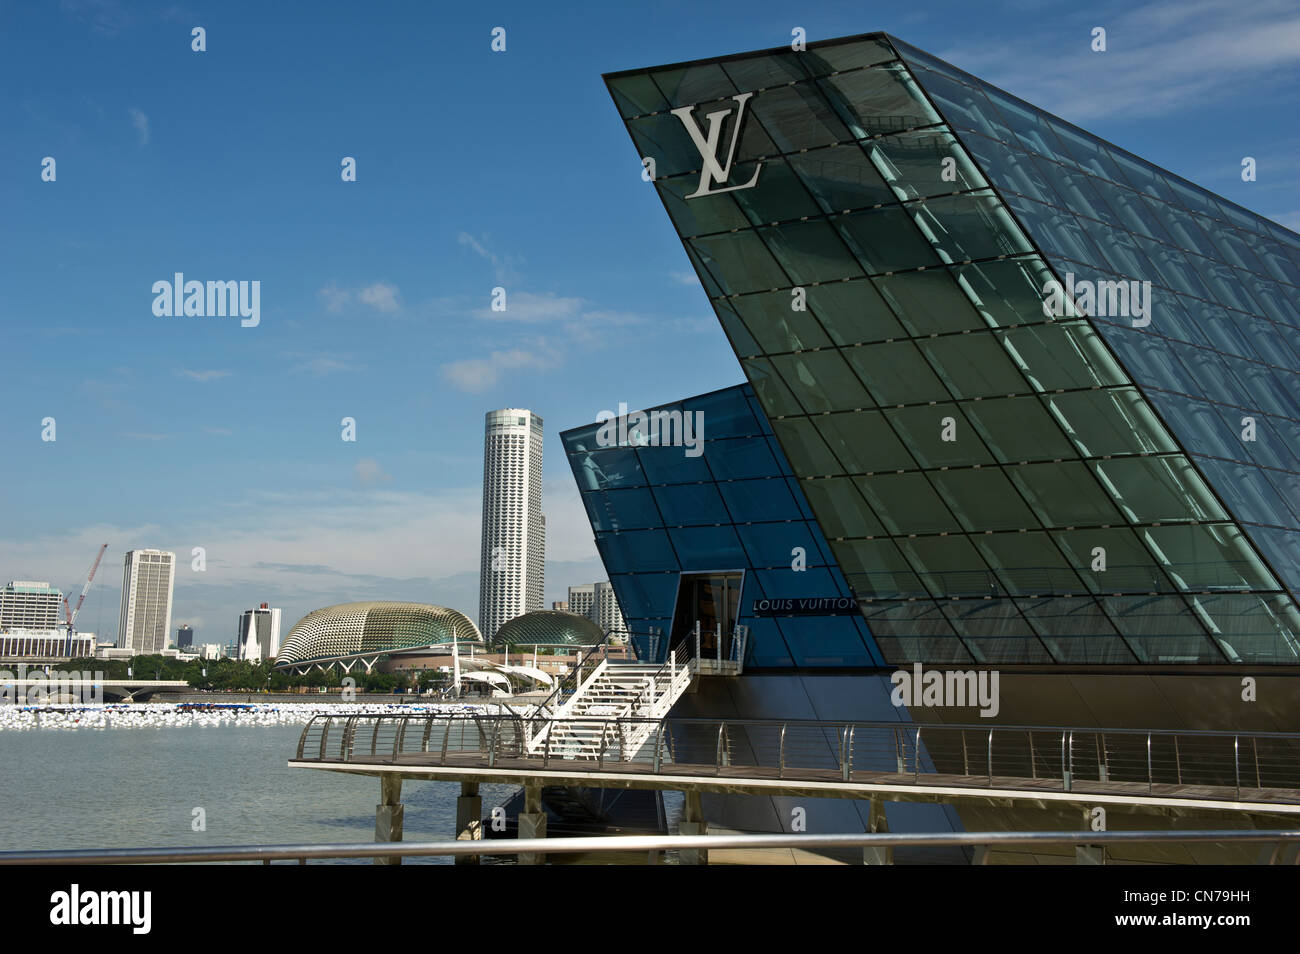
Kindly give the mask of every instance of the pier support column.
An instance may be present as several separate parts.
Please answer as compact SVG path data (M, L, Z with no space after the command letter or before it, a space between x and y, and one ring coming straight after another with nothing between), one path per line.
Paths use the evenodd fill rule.
M542 806L540 785L525 785L525 811L518 816L518 837L522 839L531 838L545 838L547 833L547 816ZM539 865L545 863L545 853L519 853L518 858L519 865Z
M873 798L869 800L868 833L887 833L889 829L883 799ZM865 846L863 850L863 864L868 865L894 865L894 847L887 847Z
M682 817L679 823L679 833L683 835L708 835L708 826L702 812L701 795L699 791L686 791ZM683 865L708 865L708 849L680 849L679 854L679 862Z
M482 799L479 793L479 785L475 782L461 782L461 795L457 798L456 819L456 840L482 840ZM481 860L479 855L455 856L455 864L478 864Z
M403 828L404 807L400 800L402 779L400 775L392 773L385 773L380 776L381 788L381 801L376 807L375 840L382 843L402 841ZM401 858L375 856L374 864L401 865Z

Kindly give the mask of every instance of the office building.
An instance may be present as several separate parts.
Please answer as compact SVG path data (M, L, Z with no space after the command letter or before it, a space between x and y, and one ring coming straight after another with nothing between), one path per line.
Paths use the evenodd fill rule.
M177 636L176 645L178 649L183 650L189 649L195 645L194 640L194 629L188 625L180 625L177 630Z
M484 638L491 640L503 622L528 611L542 608L545 555L545 520L541 511L542 480L543 418L525 409L503 409L487 413L485 423L479 626Z
M171 625L175 554L167 551L140 549L125 553L117 648L137 654L160 654L167 646Z
M626 628L623 617L613 588L608 581L568 587L567 611L586 617L596 623L604 632L621 631Z
M261 603L260 607L248 610L241 614L236 639L236 658L252 662L260 662L278 657L280 649L281 621L281 609L269 607L268 603Z
M36 631L53 631L65 623L63 608L63 596L60 590L43 581L11 581L0 589L0 633L18 629Z

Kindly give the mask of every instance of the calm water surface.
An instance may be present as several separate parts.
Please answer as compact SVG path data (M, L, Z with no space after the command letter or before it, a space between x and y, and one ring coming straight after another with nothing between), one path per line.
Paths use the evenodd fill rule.
M379 779L344 776L340 773L288 768L285 763L295 753L302 726L228 726L88 731L37 730L0 733L0 850L201 846L286 843L368 842L374 839L374 809L379 797ZM405 781L403 787L405 841L447 839L453 834L458 783ZM508 785L482 785L484 814L516 791ZM190 828L196 806L206 810L206 832L196 832ZM404 863L450 863L450 859L407 859Z

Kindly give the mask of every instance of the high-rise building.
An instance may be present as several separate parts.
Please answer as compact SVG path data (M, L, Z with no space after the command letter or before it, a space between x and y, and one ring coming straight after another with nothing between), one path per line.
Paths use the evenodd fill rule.
M16 629L39 631L56 630L61 623L62 592L45 581L12 581L0 590L0 632Z
M552 610L556 611L567 612L569 611L569 603L566 599L565 601L553 601L552 606Z
M500 409L486 414L483 493L479 624L483 638L491 640L502 623L526 612L542 608L545 554L545 520L541 511L543 434L543 418L526 409Z
M236 658L253 662L259 662L278 656L280 649L281 619L281 609L269 607L268 603L262 603L259 607L245 611L240 618L236 639Z
M180 625L177 630L177 640L176 644L178 649L188 649L194 646L194 629L188 625Z
M568 587L567 611L586 617L599 625L604 632L626 629L625 624L614 589L608 581Z
M124 557L124 569L117 643L118 649L128 649L138 654L160 654L167 646L171 623L175 556L172 552L148 549L128 551Z

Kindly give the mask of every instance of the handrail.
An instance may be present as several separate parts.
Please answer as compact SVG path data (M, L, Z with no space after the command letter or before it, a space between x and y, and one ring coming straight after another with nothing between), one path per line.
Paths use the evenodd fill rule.
M1192 843L1287 844L1300 841L1300 829L1258 830L1211 830L1083 831L886 833L687 835L632 835L515 839L256 845L0 851L0 865L129 864L252 861L302 861L309 859L440 856L636 852L697 849L847 848L944 846L951 847L1023 846L1091 846L1134 844Z
M1071 794L1185 798L1292 805L1300 803L1300 732L1229 733L1193 730L1164 734L1151 731L1110 729L1050 730L1061 759L1056 768L1041 772L1033 736L1050 731L1020 726L979 726L986 735L985 774L981 777L966 743L973 726L859 721L670 718L661 713L691 675L690 668L669 666L671 685L646 711L631 714L623 703L617 716L526 716L459 712L394 715L382 713L315 715L304 728L295 750L295 764L351 764L382 772L382 766L492 768L519 771L560 760L581 773L669 771L697 775L748 777L745 769L774 769L777 779L985 788L1010 791L1028 786ZM418 748L408 749L412 720L425 720ZM1242 772L1242 743L1248 739L1255 772ZM341 741L328 745L336 724L343 728ZM838 736L839 744L825 747L830 732ZM435 728L442 733L435 748L431 736ZM1173 739L1182 745L1175 761Z
M549 695L537 707L538 712L550 706L552 702L561 692L567 682L571 679L575 679L575 692L581 681L581 673L583 668L594 653L601 648L606 647L613 630L604 634L599 642L592 646L576 664L573 670L559 681Z
M959 723L902 723L892 720L863 720L767 719L749 719L728 717L726 721L733 724L770 725L777 726L836 727L850 725L861 727L887 728L924 726L931 729L976 729L1000 732L1059 732L1063 730L1085 733L1128 734L1143 737L1149 734L1186 737L1223 738L1266 738L1300 740L1300 732L1133 728L1017 724ZM432 712L411 712L411 718L450 718L513 719L515 716L474 713ZM394 713L355 713L339 712L314 715L312 720L327 719L394 719ZM671 722L678 723L716 724L720 719L703 717L672 717ZM571 717L570 722L584 718L603 722L600 717Z

